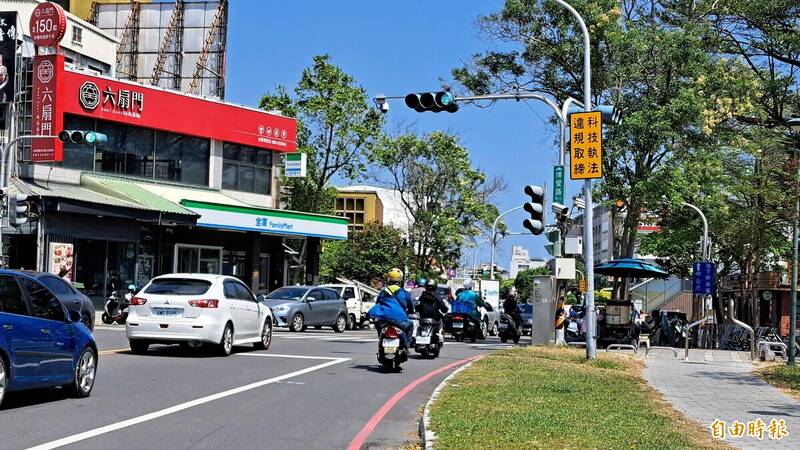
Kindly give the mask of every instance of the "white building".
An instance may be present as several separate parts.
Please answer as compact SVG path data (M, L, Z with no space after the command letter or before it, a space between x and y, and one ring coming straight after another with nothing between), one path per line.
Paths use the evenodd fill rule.
M512 246L512 256L510 262L510 269L509 276L514 279L520 271L542 267L546 266L547 260L541 257L535 257L531 258L527 249L521 246Z

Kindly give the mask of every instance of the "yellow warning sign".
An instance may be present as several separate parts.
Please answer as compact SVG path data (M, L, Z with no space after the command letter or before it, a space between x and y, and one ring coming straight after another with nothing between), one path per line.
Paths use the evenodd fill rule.
M569 115L570 139L570 178L574 180L579 179L593 179L602 177L602 132L601 113L597 111L574 113Z

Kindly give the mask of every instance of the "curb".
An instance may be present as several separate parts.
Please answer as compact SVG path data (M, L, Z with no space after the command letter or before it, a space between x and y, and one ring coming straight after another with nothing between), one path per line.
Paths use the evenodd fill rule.
M423 448L426 450L431 450L435 447L436 437L435 433L430 428L430 410L433 403L438 397L440 393L451 379L455 377L456 375L470 366L476 361L480 360L484 356L481 356L471 361L470 361L458 368L445 378L434 390L425 406L419 425L419 433L420 437L423 442Z

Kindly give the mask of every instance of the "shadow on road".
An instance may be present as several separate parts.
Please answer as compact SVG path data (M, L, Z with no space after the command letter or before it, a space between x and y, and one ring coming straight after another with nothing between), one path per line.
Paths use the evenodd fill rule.
M63 388L45 388L47 389L31 390L16 392L11 392L7 393L0 410L3 411L60 401L71 398L70 392Z

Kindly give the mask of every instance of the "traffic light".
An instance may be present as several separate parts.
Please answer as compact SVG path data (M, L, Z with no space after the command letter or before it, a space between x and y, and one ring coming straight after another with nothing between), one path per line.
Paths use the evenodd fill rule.
M437 112L446 111L452 113L456 112L459 108L454 95L447 91L415 93L407 94L404 101L408 107L420 112L427 112L425 111Z
M78 130L62 130L58 135L58 139L63 143L83 145L102 145L108 142L107 136L104 134L92 131Z
M6 198L8 202L7 207L9 218L9 224L12 226L18 226L24 224L28 221L29 206L27 200L28 196L20 193L9 194Z
M543 187L536 185L529 185L524 188L524 193L531 198L531 202L526 202L523 206L524 210L529 213L530 218L523 221L523 226L535 235L541 234L544 230L545 225L544 204L545 199L544 195L545 193Z
M618 125L622 123L622 116L621 111L612 105L596 105L592 111L602 112L601 113L602 122L606 124ZM570 105L568 109L568 114L584 112L584 109L575 105Z

